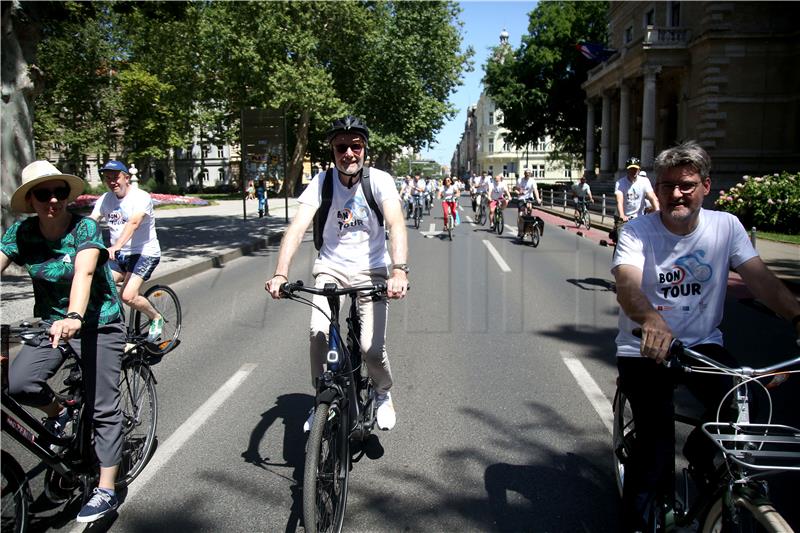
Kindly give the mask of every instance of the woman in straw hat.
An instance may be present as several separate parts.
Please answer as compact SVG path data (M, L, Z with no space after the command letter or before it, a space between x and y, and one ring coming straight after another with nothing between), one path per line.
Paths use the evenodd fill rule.
M61 364L63 354L56 348L60 342L68 342L81 358L88 401L94 417L95 451L100 463L99 486L77 517L78 522L92 522L116 508L115 481L121 457L122 431L118 384L125 337L121 306L110 271L106 264L108 256L99 227L94 220L67 212L67 205L83 191L84 181L76 176L62 173L48 161L35 161L22 170L22 183L11 197L12 211L36 215L14 223L3 235L0 245L0 271L4 271L12 261L26 268L32 280L34 292L34 314L50 325L49 339L43 339L38 346L24 345L12 363L9 374L9 392L20 401L39 408L48 415L45 425L56 434L64 434L69 423L67 411L54 399L46 383Z

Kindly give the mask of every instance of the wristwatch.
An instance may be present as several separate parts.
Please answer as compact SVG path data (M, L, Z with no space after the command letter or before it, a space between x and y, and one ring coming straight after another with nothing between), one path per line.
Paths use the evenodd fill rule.
M76 312L70 312L65 315L65 318L71 319L75 319L80 321L81 325L83 325L84 321L82 315Z
M409 274L410 270L407 264L405 263L398 263L400 264L395 264L391 267L394 271L395 269L404 271L407 274Z

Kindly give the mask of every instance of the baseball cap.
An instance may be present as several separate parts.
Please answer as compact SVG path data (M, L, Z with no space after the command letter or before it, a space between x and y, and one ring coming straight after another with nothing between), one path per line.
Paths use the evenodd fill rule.
M640 167L640 160L635 157L631 157L627 159L626 164L626 169L635 168L639 169Z
M100 170L101 172L106 170L117 171L121 171L127 173L129 173L128 169L125 164L119 161L115 160L109 160Z

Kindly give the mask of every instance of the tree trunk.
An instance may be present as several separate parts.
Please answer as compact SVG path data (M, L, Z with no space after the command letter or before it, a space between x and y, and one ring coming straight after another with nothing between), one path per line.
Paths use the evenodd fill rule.
M21 182L21 170L36 157L33 135L33 99L41 91L42 83L41 73L34 63L36 48L41 37L39 25L34 22L35 18L25 14L19 1L2 2L0 26L2 30L2 40L0 44L2 71L2 103L0 107L0 131L2 135L2 143L0 159L0 180L2 184L2 229L6 228L13 222L14 218L9 208L11 196ZM36 9L29 2L27 9Z
M170 147L168 150L168 163L167 184L170 187L177 184L176 161L176 151L174 147Z
M302 183L302 174L304 157L308 143L308 133L310 121L310 112L306 109L302 111L296 131L296 143L292 157L287 170L288 175L284 178L282 190L278 194L285 197L287 187L291 187L289 190L289 195L293 195L295 190L299 190Z

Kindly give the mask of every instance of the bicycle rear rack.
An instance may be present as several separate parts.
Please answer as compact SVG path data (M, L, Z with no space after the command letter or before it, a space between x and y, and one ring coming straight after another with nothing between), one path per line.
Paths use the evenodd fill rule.
M800 430L789 426L772 424L705 423L702 427L703 432L709 437L726 456L745 468L760 471L800 471Z

